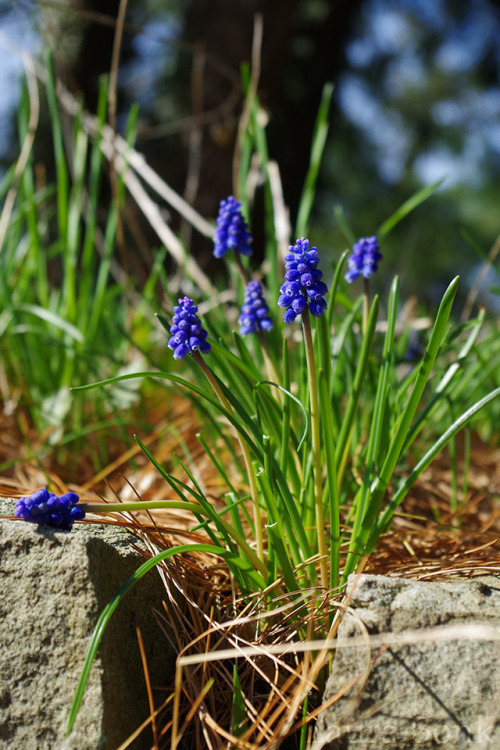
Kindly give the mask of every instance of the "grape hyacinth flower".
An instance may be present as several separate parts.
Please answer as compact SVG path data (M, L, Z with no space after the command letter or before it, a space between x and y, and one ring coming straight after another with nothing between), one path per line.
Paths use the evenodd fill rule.
M311 247L308 238L299 238L294 245L289 247L289 251L285 258L286 265L285 280L280 289L279 306L285 309L283 319L286 324L293 322L297 316L301 314L307 365L309 391L314 487L314 502L316 513L316 528L320 565L320 574L321 584L326 590L329 584L323 503L323 488L321 456L320 419L318 395L318 385L314 355L314 350L309 310L314 317L319 317L325 312L327 305L324 295L329 291L322 279L322 272L317 268L319 260L317 247Z
M245 293L244 301L238 321L240 328L240 334L244 336L262 331L270 331L273 327L273 323L269 315L269 309L264 298L261 284L257 281L250 281L247 285Z
M361 275L365 279L369 279L378 268L378 263L383 257L379 250L378 240L376 236L372 236L367 238L361 238L354 245L348 261L349 269L345 275L346 282L351 283Z
M211 346L206 340L208 333L201 327L201 323L197 315L198 308L188 296L178 300L179 305L174 307L174 313L170 329L171 337L168 342L168 346L173 352L174 359L179 360L186 356L186 354L199 351L205 355L211 351Z
M216 258L220 258L224 256L228 250L232 250L236 253L247 256L251 256L252 252L251 244L252 238L245 220L241 211L241 203L237 201L233 196L229 196L226 200L222 200L220 204L213 241L214 241L214 248L213 253Z
M323 274L317 267L319 261L317 247L311 247L308 239L302 238L296 240L296 244L289 247L289 252L285 257L286 265L285 280L280 289L280 296L278 300L278 305L285 309L283 319L286 324L290 323L308 307L313 316L320 317L326 309L327 305L324 295L329 291L326 285L321 279Z
M15 511L15 516L19 517L28 522L55 527L64 530L70 531L75 520L81 520L86 516L82 508L78 507L79 498L77 494L73 492L66 493L58 497L54 494L43 488L26 497L22 497L16 502Z

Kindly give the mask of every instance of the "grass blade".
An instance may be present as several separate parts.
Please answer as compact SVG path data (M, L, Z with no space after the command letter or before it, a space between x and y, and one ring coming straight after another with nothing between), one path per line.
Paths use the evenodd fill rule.
M389 234L395 226L417 207L426 200L440 187L444 180L444 177L434 183L423 188L413 195L406 201L386 220L380 225L375 234L381 239Z
M411 392L406 406L400 419L394 436L389 447L388 453L379 475L372 486L370 502L357 535L353 540L344 571L342 580L345 584L348 575L353 572L360 555L364 552L365 545L376 523L384 494L387 488L402 450L407 434L421 399L426 384L429 378L445 334L453 302L457 291L459 280L458 275L450 284L444 295L439 308L426 352L421 363Z
M367 553L373 551L381 533L387 530L395 511L417 479L452 438L476 416L480 411L500 397L500 387L477 402L461 415L431 447L420 460L409 475L396 492L382 515L375 525L367 546Z
M320 368L319 375L319 401L322 424L327 475L326 498L326 504L329 511L330 523L330 588L338 587L339 577L340 535L340 509L336 468L336 459L332 415L330 390L324 371Z
M134 584L159 563L166 560L176 554L181 554L187 552L201 552L214 554L223 557L227 557L227 551L222 548L207 544L187 544L165 550L149 559L139 567L131 577L123 584L115 595L106 606L101 614L95 627L79 681L77 687L70 711L67 729L67 736L72 730L81 705L93 662L95 658L99 645L110 618L127 592L131 589Z
M356 409L358 404L362 386L367 372L369 357L371 352L373 339L375 332L378 314L379 298L375 296L372 303L365 336L364 337L358 364L356 371L352 390L343 420L336 448L337 471L338 483L341 484L353 431L355 418Z
M297 238L306 236L308 230L309 220L312 207L314 201L316 184L329 129L329 124L328 120L333 91L334 88L333 83L327 82L323 88L321 99L313 135L310 156L310 161L299 205L295 234Z
M73 339L81 343L85 340L79 329L55 313L36 305L24 304L14 306L13 310L24 312L31 314L68 334Z

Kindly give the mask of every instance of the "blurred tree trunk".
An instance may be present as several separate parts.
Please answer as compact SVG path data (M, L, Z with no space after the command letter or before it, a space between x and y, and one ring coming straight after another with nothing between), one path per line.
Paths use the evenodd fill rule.
M271 119L268 128L270 154L280 165L286 201L295 213L308 164L312 133L323 86L326 81L335 81L343 65L345 43L362 0L326 0L315 2L308 0L216 0L207 6L206 0L192 0L186 13L184 39L203 46L206 53L218 59L238 77L241 61L250 61L255 13L262 13L264 29L259 94L262 103L269 111ZM216 212L218 200L231 192L231 165L237 122L229 121L225 130L212 129L204 150L199 200L200 205L209 214ZM229 92L229 83L221 76L214 77L204 91L204 105L208 110L220 103Z

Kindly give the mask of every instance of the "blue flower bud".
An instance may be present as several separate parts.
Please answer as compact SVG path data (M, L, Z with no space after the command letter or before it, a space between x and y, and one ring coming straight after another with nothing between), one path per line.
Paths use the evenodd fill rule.
M173 352L174 359L178 360L184 358L187 354L198 350L205 354L210 352L211 348L209 343L205 341L208 335L206 331L201 327L201 323L197 315L198 308L190 298L185 297L178 300L179 304L174 307L174 311L173 322L170 328L171 337L168 341L168 346Z
M213 241L214 241L214 248L213 253L216 258L222 258L229 249L249 257L252 253L251 243L252 239L248 226L241 212L241 203L235 200L234 196L229 196L226 200L222 200L220 204Z
M296 314L302 313L306 306L306 298L303 294L299 294L293 299L291 307Z
M273 327L273 323L269 315L269 309L265 300L260 282L256 281L249 281L246 288L244 301L238 321L240 328L240 334L244 336L261 331L270 331Z
M58 497L44 488L26 497L22 497L16 502L15 511L15 516L19 517L28 522L51 526L63 530L70 531L75 520L82 520L85 516L85 512L77 505L79 498L77 494L73 492L66 493Z
M289 247L289 252L285 257L286 264L285 281L281 286L278 306L286 308L283 319L286 324L293 322L297 316L303 312L307 306L312 314L317 317L323 313L327 306L324 296L328 291L326 284L321 279L323 274L317 268L319 261L317 247L310 247L310 241L304 238L296 239L296 244Z
M188 354L190 350L186 344L178 344L180 345L176 346L173 352L173 356L175 360L178 360L183 358Z
M372 236L367 238L361 238L354 244L351 255L349 256L348 263L349 269L345 275L345 279L350 284L360 276L368 280L378 269L378 263L382 258L376 236Z

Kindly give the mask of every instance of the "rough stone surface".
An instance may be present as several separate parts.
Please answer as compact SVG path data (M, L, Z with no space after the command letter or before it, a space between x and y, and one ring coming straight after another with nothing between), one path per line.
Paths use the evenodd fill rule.
M349 611L344 615L339 630L339 641L344 644L354 637L366 639L364 647L338 649L324 695L324 700L331 698L362 674L357 683L349 687L345 694L320 716L312 750L400 750L440 748L444 750L462 750L466 748L500 750L500 642L480 640L429 641L412 645L370 646L367 634L400 634L406 631L464 624L484 624L500 631L500 577L494 576L438 582L420 582L363 574L357 580L352 575L349 581L352 594Z
M146 690L136 632L138 626L143 636L152 685L163 685L172 681L174 658L152 609L161 610L165 592L157 571L151 571L129 591L111 618L92 669L81 709L70 737L65 737L68 714L95 624L106 603L145 559L130 547L131 535L114 526L76 525L70 533L17 521L0 520L0 750L115 750L149 715ZM151 747L149 729L129 746L134 750ZM1 509L4 514L13 514L13 502L7 507L4 501Z

